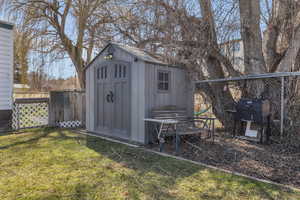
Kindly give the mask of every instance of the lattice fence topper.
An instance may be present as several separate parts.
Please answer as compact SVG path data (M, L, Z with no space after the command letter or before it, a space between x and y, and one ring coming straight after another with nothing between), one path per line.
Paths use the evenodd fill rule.
M57 122L57 126L61 128L75 128L80 127L82 126L82 122L80 121L64 121L62 122Z
M13 111L12 126L14 130L22 129L27 128L32 128L44 126L48 125L48 120L49 116L48 109L48 102L44 101L45 102L35 102L37 101L30 102L28 99L27 102L21 103L23 102L15 102L13 107Z

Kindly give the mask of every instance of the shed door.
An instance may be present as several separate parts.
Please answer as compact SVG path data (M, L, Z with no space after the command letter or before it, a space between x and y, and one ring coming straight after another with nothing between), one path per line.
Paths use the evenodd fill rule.
M111 129L112 118L112 114L111 109L112 111L112 105L109 101L108 97L107 96L111 90L111 79L110 75L112 72L111 73L111 69L108 64L103 65L99 66L96 71L97 91L97 103L96 107L97 107L96 117L97 129L101 131L107 131Z
M124 138L129 138L130 124L130 79L129 75L130 69L128 64L121 62L114 62L110 61L104 63L97 68L97 74L98 106L97 104L98 110L97 124L98 130L103 131L112 135Z

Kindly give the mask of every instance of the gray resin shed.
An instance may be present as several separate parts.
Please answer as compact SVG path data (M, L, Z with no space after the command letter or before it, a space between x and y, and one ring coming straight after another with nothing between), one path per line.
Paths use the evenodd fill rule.
M186 109L190 116L193 114L193 86L189 80L187 72L183 69L166 64L143 50L114 43L109 43L99 54L86 68L86 125L87 131L98 134L109 136L143 144L148 143L148 134L145 127L144 118L151 117L151 110L165 106L175 106L181 109Z

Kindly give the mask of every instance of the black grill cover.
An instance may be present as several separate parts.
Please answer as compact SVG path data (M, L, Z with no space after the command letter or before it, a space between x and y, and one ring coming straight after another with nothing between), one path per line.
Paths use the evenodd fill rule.
M266 120L265 116L267 116L266 109L262 109L264 108L262 107L266 105L266 101L265 101L261 99L249 99L243 98L241 99L240 99L236 106L237 113L236 114L236 120L240 120L253 121L253 122L261 124L266 122Z

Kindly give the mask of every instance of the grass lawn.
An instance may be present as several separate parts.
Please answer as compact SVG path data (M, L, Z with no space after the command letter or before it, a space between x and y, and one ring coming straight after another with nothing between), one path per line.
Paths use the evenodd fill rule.
M0 136L0 200L8 200L53 200L57 199L62 200L67 199L90 200L97 199L101 200L110 199L212 199L252 199L289 199L300 200L300 193L259 182L194 165L190 163L160 156L137 149L99 139L94 137L80 135L64 130L45 129L18 135L10 135Z

